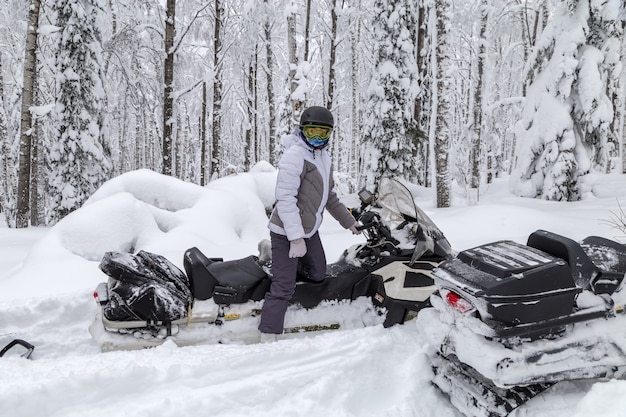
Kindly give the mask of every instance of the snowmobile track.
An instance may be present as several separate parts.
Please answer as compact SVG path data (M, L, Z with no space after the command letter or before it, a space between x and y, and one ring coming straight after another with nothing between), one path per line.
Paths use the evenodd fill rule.
M470 367L460 362L452 355L446 359L438 354L433 362L433 369L435 376L433 383L448 396L455 407L468 417L506 417L515 409L552 386L553 383L535 384L510 388L503 388L495 386L492 382L483 377Z

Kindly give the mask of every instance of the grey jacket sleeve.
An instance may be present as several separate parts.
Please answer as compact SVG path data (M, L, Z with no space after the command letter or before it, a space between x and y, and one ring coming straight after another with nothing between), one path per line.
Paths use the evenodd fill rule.
M331 172L329 188L329 193L326 208L331 215L341 224L341 226L347 229L353 225L356 221L355 219L345 206L339 199L334 190L334 182L332 172Z

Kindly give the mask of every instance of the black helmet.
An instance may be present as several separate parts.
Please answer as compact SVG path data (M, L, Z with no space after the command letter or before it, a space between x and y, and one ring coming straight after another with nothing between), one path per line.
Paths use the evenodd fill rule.
M301 116L300 121L300 126L308 124L313 124L326 126L330 127L334 127L334 120L332 115L330 111L324 107L318 106L311 106L304 110Z

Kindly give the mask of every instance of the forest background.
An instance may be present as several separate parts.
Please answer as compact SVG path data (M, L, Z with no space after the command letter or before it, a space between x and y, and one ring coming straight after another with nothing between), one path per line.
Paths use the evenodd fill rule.
M282 149L281 136L293 129L306 105L324 105L335 114L335 128L331 142L336 177L348 193L364 186L373 188L381 174L390 174L436 189L437 207L449 206L452 189L473 205L493 178L510 175L512 191L521 196L567 201L584 198L586 176L624 171L626 11L622 0L319 0L0 0L0 208L9 227L50 226L80 206L106 180L129 171L146 168L201 185L215 178L246 170L263 159L275 166Z

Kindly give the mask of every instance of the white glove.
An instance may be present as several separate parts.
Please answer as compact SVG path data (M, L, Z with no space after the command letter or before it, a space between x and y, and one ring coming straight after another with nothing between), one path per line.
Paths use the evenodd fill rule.
M361 230L357 229L358 226L360 226L359 222L355 222L352 226L349 227L349 230L355 235L361 234Z
M305 239L302 238L291 241L290 242L289 258L298 258L302 257L306 254L307 250Z

